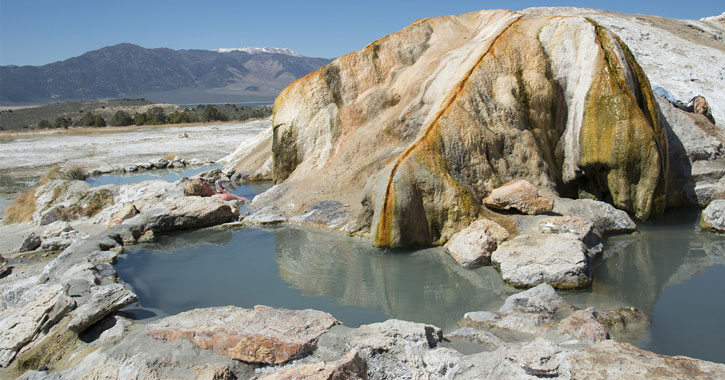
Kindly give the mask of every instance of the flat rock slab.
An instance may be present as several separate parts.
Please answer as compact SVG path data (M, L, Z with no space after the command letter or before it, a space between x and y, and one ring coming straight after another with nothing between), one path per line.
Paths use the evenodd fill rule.
M553 212L558 214L579 217L589 220L593 223L598 235L602 236L608 233L613 233L630 232L636 230L636 225L626 212L618 209L607 203L589 199L580 199L556 198L554 202Z
M168 340L186 338L201 348L212 350L222 355L249 363L270 364L280 364L312 352L316 347L318 337L332 327L341 323L327 313L313 310L292 310L262 306L256 306L252 309L245 309L233 306L227 306L192 310L165 318L149 327L150 335L157 339Z
M491 258L493 265L499 269L503 278L506 282L518 287L531 287L546 282L556 288L565 289L583 288L590 285L592 280L587 254L587 246L575 235L570 233L558 234L521 235L509 241L502 243L497 250L493 253Z

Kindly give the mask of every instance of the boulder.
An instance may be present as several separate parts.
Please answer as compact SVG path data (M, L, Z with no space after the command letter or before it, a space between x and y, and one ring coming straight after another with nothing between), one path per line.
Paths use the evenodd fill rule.
M573 311L574 307L572 306L556 293L555 289L549 283L543 283L527 290L517 293L506 298L504 304L500 307L499 312L504 313L516 312L523 313L539 313L558 314L569 311Z
M244 309L232 306L193 310L163 319L149 326L149 332L156 339L171 340L182 338L187 339L201 348L212 350L222 355L249 363L270 364L280 364L310 353L316 348L317 338L331 327L341 323L326 313L312 310L291 310L257 306L253 309Z
M94 287L91 291L91 296L89 300L73 312L73 316L68 326L69 330L79 333L100 320L107 315L127 305L137 301L137 296L133 293L126 289L120 284L113 284L109 285Z
M725 200L715 200L708 205L702 212L700 222L701 228L718 232L725 232Z
M665 204L666 136L648 80L625 44L615 35L592 20L581 17L547 17L497 10L487 10L460 15L425 19L341 58L288 86L275 100L272 136L273 181L287 186L276 188L273 204L285 218L303 214L305 207L326 200L351 205L347 222L338 225L357 227L346 232L368 236L374 246L386 247L445 244L454 234L482 216L481 200L502 184L524 179L547 195L587 194L611 202L645 220L662 214ZM528 211L542 212L550 207L546 201Z
M26 236L18 249L19 252L23 252L35 250L35 249L39 248L42 242L41 238L35 232L31 232L30 234Z
M636 230L636 225L626 212L618 209L607 203L589 199L580 199L556 198L554 202L553 212L562 215L579 217L591 221L594 225L596 233L602 237L610 233L615 233L630 232Z
M490 265L490 257L492 252L504 241L509 237L509 233L503 227L492 221L485 219L480 219L475 221L470 225L457 233L446 243L445 247L448 253L460 264L464 267L470 268L485 265Z
M492 264L500 271L503 279L508 283L518 287L531 287L545 282L557 288L564 289L575 289L589 286L592 280L586 245L579 240L576 235L569 233L551 235L546 234L538 235L520 235L501 244L491 257Z
M550 212L553 207L553 198L539 197L538 190L531 183L525 180L515 180L493 190L484 200L484 204L489 207L506 210L515 209L526 214L542 214Z
M84 238L90 236L86 233L73 230L66 232L61 232L58 236L49 238L42 241L40 249L48 251L62 251L68 247L76 241Z
M148 211L126 221L125 224L142 226L143 231L151 230L157 232L207 227L236 220L238 215L230 204L217 197L182 197L180 198L169 198L148 207Z

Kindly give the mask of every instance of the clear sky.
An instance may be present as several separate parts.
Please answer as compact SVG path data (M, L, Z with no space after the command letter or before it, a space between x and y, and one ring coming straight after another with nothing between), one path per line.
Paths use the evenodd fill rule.
M243 1L133 0L0 0L0 65L40 65L80 55L88 51L123 42L130 42L147 48L166 47L177 49L209 49L251 46L269 46L290 48L308 56L332 58L356 50L385 35L399 30L420 18L462 13L482 9L506 8L516 10L533 6L573 6L605 9L628 13L651 14L678 19L694 19L721 14L725 9L725 0L682 1L678 0L645 1L635 0L583 1L530 1L508 0L504 1L434 0L401 1L389 0L352 1L346 0L329 1L301 0L292 1L274 0Z

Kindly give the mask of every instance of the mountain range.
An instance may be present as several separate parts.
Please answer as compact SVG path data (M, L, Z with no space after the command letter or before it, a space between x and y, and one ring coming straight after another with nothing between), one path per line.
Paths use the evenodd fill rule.
M91 100L113 98L146 98L155 102L178 103L213 103L255 101L259 102L270 101L288 84L330 62L330 59L305 57L289 49L269 48L248 48L209 50L176 50L165 48L148 49L128 42L88 52L80 56L40 66L0 66L0 103L4 105L38 104L74 100Z

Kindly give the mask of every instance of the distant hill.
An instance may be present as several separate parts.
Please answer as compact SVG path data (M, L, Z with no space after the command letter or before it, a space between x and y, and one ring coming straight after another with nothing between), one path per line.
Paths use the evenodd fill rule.
M155 102L180 103L212 103L272 100L289 83L330 62L330 59L305 57L287 49L263 48L223 49L219 51L197 50L176 50L164 48L148 49L133 44L124 43L88 52L80 56L41 66L0 66L0 105L36 104L74 100L91 100L111 98L136 98L143 97Z

